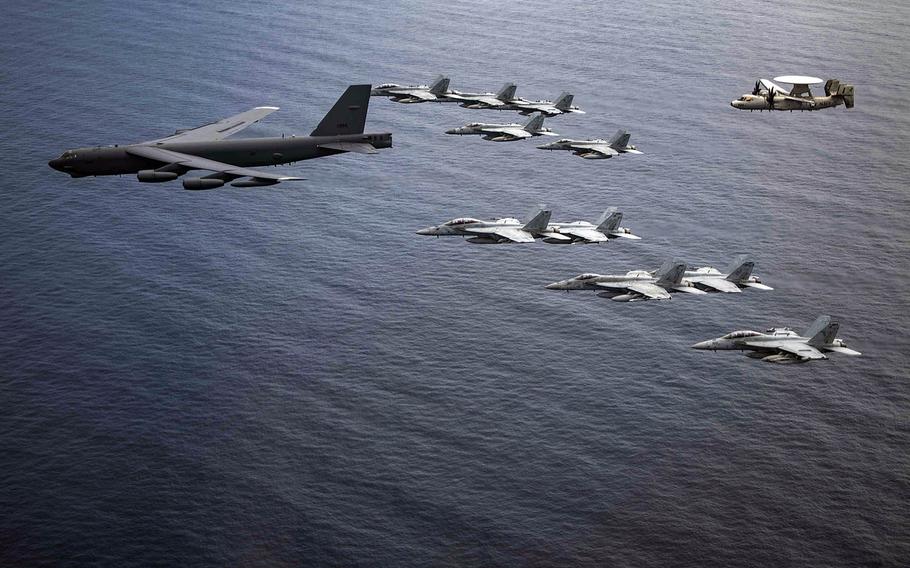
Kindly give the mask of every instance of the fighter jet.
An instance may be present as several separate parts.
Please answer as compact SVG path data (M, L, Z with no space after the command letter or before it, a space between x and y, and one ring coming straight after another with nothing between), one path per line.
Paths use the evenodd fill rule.
M823 83L821 78L803 76L782 76L774 78L774 81L792 84L792 89L786 89L767 79L758 79L751 94L746 94L730 103L732 107L743 110L787 110L812 111L842 105L849 109L854 107L854 85L841 84L837 79L829 79L824 86L825 96L813 96L808 86Z
M749 330L735 331L716 339L696 343L692 348L703 350L736 350L749 351L746 355L751 358L756 358L768 362L788 364L793 363L801 363L828 358L824 353L835 352L853 356L861 355L860 352L848 348L845 341L836 337L840 325L829 316L822 315L801 335L787 327L769 329L762 333Z
M471 93L454 90L448 92L445 96L448 102L457 102L461 106L465 108L478 109L485 109L503 107L514 97L517 86L512 83L507 83L496 93Z
M564 92L554 101L542 100L534 101L521 98L513 98L509 100L507 105L500 107L503 110L516 110L525 115L529 115L533 113L538 112L548 116L556 116L562 114L570 113L585 114L579 107L572 105L574 96L568 92Z
M549 129L543 127L544 115L538 115L529 120L527 124L523 125L514 123L508 124L469 123L462 127L447 130L446 134L459 135L480 135L484 140L497 141L511 141L540 136L559 136Z
M538 146L539 149L550 150L566 150L573 151L575 155L588 159L606 159L624 153L643 154L633 145L628 145L631 134L624 130L620 130L609 140L598 139L592 140L583 140L561 139L553 143Z
M739 293L744 288L753 288L763 290L773 290L773 288L761 283L761 278L751 275L755 263L745 255L741 255L736 257L724 273L713 267L701 267L685 271L683 278L684 282L690 283L699 289L709 293L719 292L726 293Z
M598 296L609 298L614 301L629 302L651 300L667 300L671 298L670 292L679 292L695 294L707 294L682 280L686 267L686 263L678 260L666 261L663 266L656 271L636 270L630 271L623 275L603 275L592 273L587 273L565 280L549 284L545 288L556 290L599 290Z
M434 226L416 231L420 235L447 236L458 236L467 237L469 243L480 244L523 243L534 242L536 237L546 229L551 213L549 209L541 209L525 224L515 218L502 218L485 221L474 218L456 218L438 226Z
M419 85L405 86L392 83L388 83L382 84L372 89L370 93L371 96L385 96L396 102L408 104L419 103L431 101L438 102L445 97L446 93L452 93L448 90L449 78L441 75L433 81L431 85Z
M240 114L192 129L178 130L171 136L139 143L101 147L88 147L65 151L60 157L49 162L50 167L74 177L135 174L140 182L161 182L172 181L192 170L209 170L213 174L183 180L183 188L190 190L215 189L229 182L236 187L268 186L284 181L304 179L250 169L245 166L270 166L349 152L374 154L378 148L391 148L391 133L363 133L368 108L370 85L353 85L348 88L309 136L290 136L225 140L275 111L278 107L258 107Z
M630 229L619 226L623 215L616 207L611 207L604 212L595 224L586 221L558 222L549 224L542 235L544 243L556 244L599 243L618 238L641 240L638 236L632 234Z

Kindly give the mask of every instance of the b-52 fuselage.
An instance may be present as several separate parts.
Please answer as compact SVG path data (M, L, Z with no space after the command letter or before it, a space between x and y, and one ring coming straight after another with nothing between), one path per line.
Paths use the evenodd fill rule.
M224 140L278 109L274 107L258 107L231 117L193 129L178 131L172 136L135 144L80 148L64 152L60 157L50 161L48 166L75 177L135 174L140 182L162 182L171 181L192 170L207 170L215 173L202 177L183 179L185 189L214 189L229 182L238 187L265 186L302 178L278 175L248 168L282 164L348 152L374 154L377 148L389 148L392 143L390 133L364 133L370 90L370 85L351 85L309 136L294 136Z

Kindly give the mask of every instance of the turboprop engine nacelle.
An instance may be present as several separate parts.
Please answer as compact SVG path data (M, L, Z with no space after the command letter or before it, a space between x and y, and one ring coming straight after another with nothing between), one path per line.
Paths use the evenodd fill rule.
M189 190L206 190L218 188L224 185L224 181L219 179L209 178L190 178L183 180L183 188Z
M167 172L152 170L142 170L137 173L137 178L139 182L154 183L172 181L177 179L179 177L177 173L173 172Z

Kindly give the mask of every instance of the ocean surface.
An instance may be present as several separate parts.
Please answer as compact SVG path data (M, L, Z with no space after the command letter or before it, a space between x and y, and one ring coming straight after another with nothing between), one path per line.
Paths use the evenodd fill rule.
M10 2L0 20L0 326L0 566L345 566L894 567L910 565L910 7L902 1L520 2L137 2ZM607 137L626 127L643 155L596 161L536 149L537 140L502 144L442 133L467 122L526 120L515 113L371 99L367 130L394 133L394 147L373 156L349 154L280 167L308 181L264 188L185 192L178 183L140 185L133 176L71 179L45 165L67 148L148 140L261 105L282 107L242 136L308 134L349 83L425 83L445 72L456 89L494 91L511 80L524 98L552 98L567 89L587 114L547 119L547 126L567 137ZM653 269L670 257L724 268L737 253L751 253L758 273L774 290L621 305L589 294L550 291L544 285L581 273ZM597 246L484 246L414 235L416 230L460 216L522 216L542 202L561 220L592 219L614 205L641 240ZM736 329L804 328L821 313L841 321L840 335L864 355L786 367L688 346ZM728 106L763 76L806 74L856 84L856 107L812 113L746 113Z

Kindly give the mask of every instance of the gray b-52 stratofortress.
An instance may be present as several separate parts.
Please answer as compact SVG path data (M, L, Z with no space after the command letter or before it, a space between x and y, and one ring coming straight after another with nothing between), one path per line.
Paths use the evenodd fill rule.
M692 284L697 288L706 292L739 293L744 288L753 288L763 290L774 290L769 286L763 284L758 276L751 275L755 263L746 255L740 255L734 259L724 273L713 267L703 267L687 270L684 274L683 281Z
M620 226L623 215L616 207L611 207L604 212L595 224L585 221L560 222L550 223L542 235L544 243L555 244L599 243L618 238L637 240L642 238L632 234L630 229Z
M607 159L617 155L626 153L643 154L633 145L628 145L631 134L624 130L620 130L609 140L598 139L590 140L583 140L563 139L547 144L536 147L545 150L563 150L572 151L576 155L586 159Z
M418 235L443 236L457 236L468 237L467 242L479 244L525 243L534 242L536 237L546 229L551 213L549 209L539 209L526 224L515 218L502 218L485 221L474 218L456 218L441 225L429 227L417 231Z
M837 79L829 79L825 84L824 91L826 96L813 96L808 85L821 84L823 80L815 77L797 76L782 76L774 78L774 81L792 84L792 89L786 89L767 79L758 79L751 94L746 94L730 103L732 107L743 110L766 110L813 111L843 105L848 109L854 108L854 85L841 84Z
M512 123L508 124L470 123L462 127L447 130L445 134L458 135L480 135L484 140L497 141L511 141L540 136L559 136L548 128L543 128L544 116L539 115L532 118L524 125Z
M666 261L657 271L636 270L630 271L623 275L606 275L587 273L565 280L549 284L545 288L555 290L599 290L598 296L621 302L629 302L651 300L666 300L671 298L670 292L682 292L698 294L706 293L682 281L687 263L678 260Z
M276 111L278 107L260 107L193 129L179 130L172 136L134 144L83 148L65 151L60 157L50 161L48 166L74 177L135 174L140 182L161 182L172 181L192 170L207 170L215 173L205 176L183 179L183 188L191 190L214 189L230 182L237 187L249 187L273 185L282 181L299 180L304 178L279 175L248 168L247 166L271 166L348 152L372 154L379 148L392 147L391 133L364 133L371 85L351 85L342 95L309 136L296 136L223 140Z
M452 93L448 88L450 82L448 77L440 75L429 85L417 85L405 86L393 83L388 83L382 84L372 89L370 93L371 96L384 96L388 97L395 102L410 104L426 102L442 102L446 95Z
M787 327L767 329L764 333L748 330L735 331L716 339L696 343L692 348L702 350L735 350L748 351L747 356L775 363L803 363L814 360L827 359L826 352L835 352L853 356L861 355L860 352L848 348L845 341L836 337L839 326L838 322L833 322L830 316L822 315L801 335Z

